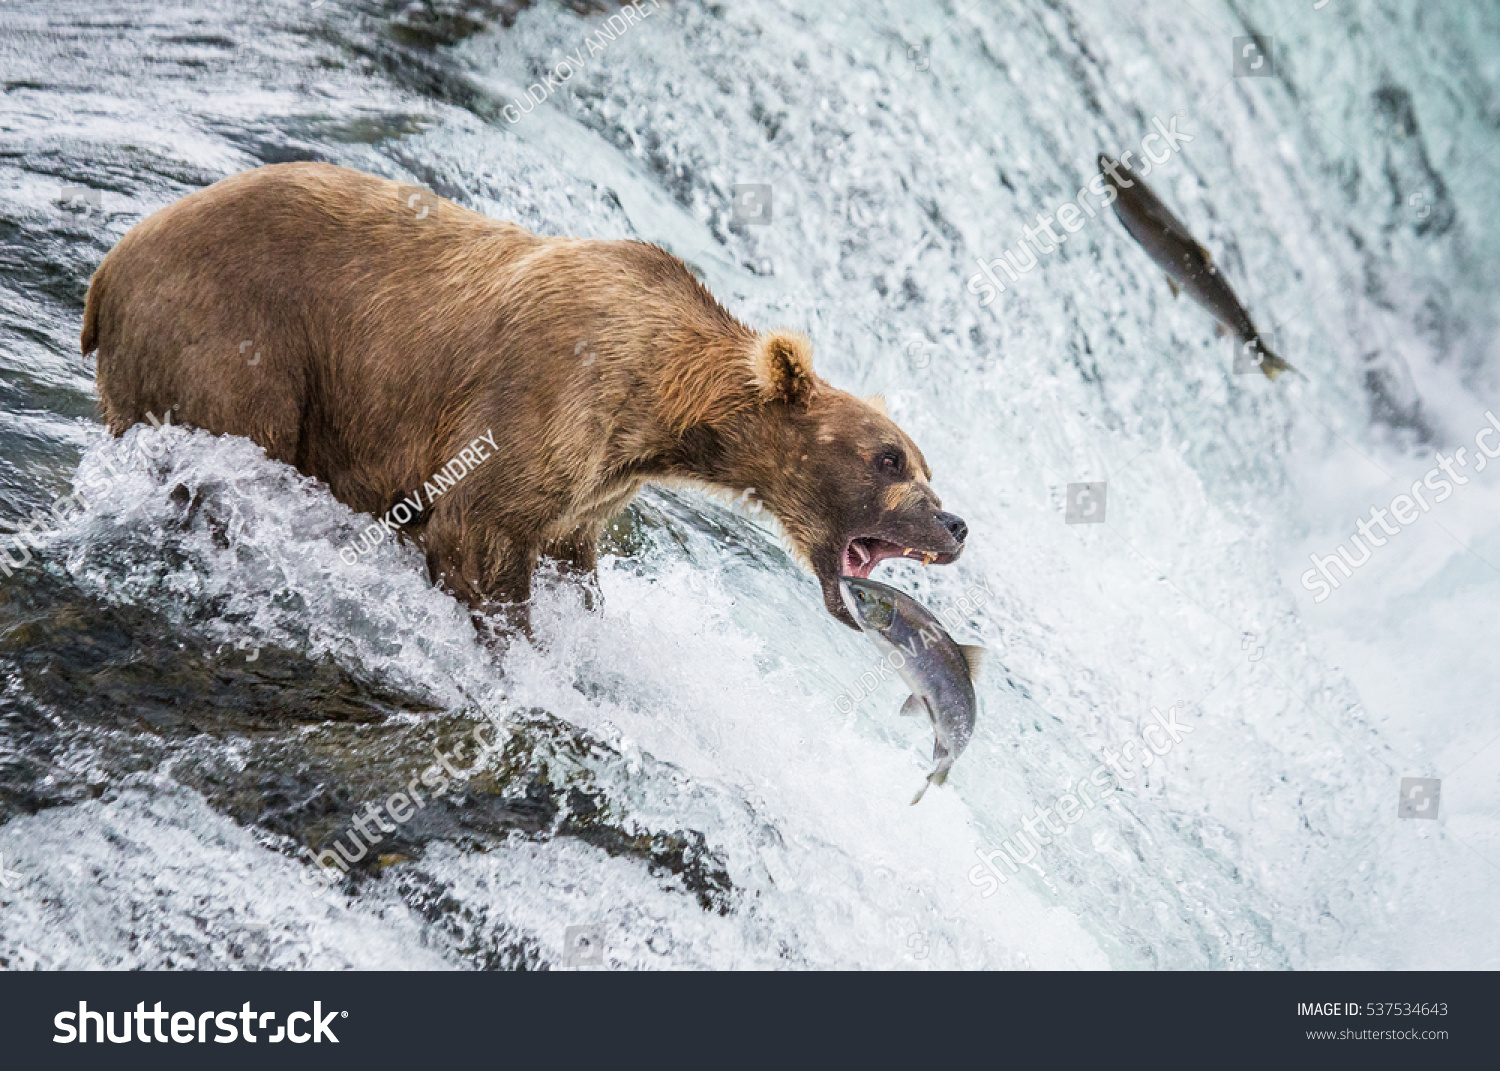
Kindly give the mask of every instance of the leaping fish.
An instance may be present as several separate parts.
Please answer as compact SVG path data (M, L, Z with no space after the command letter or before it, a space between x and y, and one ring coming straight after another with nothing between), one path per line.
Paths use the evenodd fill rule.
M850 614L887 660L899 647L903 659L897 672L913 691L901 709L903 715L927 714L935 731L934 761L936 765L911 803L916 805L930 785L944 785L950 769L971 738L978 709L973 683L986 649L956 644L929 610L899 590L871 580L844 577L840 583L841 597Z
M1216 318L1222 330L1233 331L1248 355L1258 355L1258 368L1272 381L1285 370L1297 371L1265 345L1257 328L1205 248L1193 238L1187 228L1128 165L1100 153L1098 160L1100 172L1119 194L1113 209L1127 231L1167 276L1174 298L1182 289Z

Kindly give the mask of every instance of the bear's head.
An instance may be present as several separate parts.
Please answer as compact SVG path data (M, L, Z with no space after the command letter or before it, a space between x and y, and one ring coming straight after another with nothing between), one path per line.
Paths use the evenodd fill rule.
M827 610L850 627L857 628L839 596L839 579L844 576L865 578L881 560L903 557L929 564L951 564L963 550L968 528L962 519L941 509L941 501L929 484L930 469L917 446L887 414L880 399L864 400L830 386L813 373L810 342L798 334L775 332L759 337L752 359L754 400L719 428L720 457L729 463L718 482L747 489L777 519L798 552L819 579Z

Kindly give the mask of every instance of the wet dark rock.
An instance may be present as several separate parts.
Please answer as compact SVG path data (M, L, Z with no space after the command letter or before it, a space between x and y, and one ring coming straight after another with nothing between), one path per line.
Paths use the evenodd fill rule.
M295 737L258 737L231 755L218 751L188 755L174 764L174 775L236 821L284 836L316 853L342 844L353 888L379 875L392 855L418 860L432 841L451 842L471 851L485 851L518 834L530 838L575 837L609 854L642 860L654 875L675 880L706 909L726 914L734 904L733 892L725 866L696 831L639 830L624 806L599 782L592 769L621 763L617 751L535 708L505 719L512 734L502 751L438 797L419 782L423 771L439 764L439 752L458 769L467 770L475 758L474 728L481 725L484 740L494 739L494 727L462 717L376 724L329 724ZM410 798L414 791L422 803L390 831L367 817L364 827L379 838L371 847L353 834L355 819L400 792Z
M448 937L452 954L480 970L537 970L547 966L539 943L494 916L481 905L462 903L453 897L446 886L418 869L405 868L393 879L403 901L426 921Z
M387 19L390 36L404 45L425 49L453 45L492 26L511 27L521 12L532 6L533 0L372 0L363 5L370 14ZM602 14L618 8L619 4L595 0L562 0L561 6L585 16Z
M90 599L46 571L0 584L0 675L8 681L9 702L0 711L0 824L14 816L98 797L132 774L163 768L235 821L283 838L287 852L305 846L316 853L350 837L355 818L406 789L443 754L465 771L476 758L475 725L484 726L482 740L494 740L494 727L350 674L339 666L270 647L250 656L232 647L208 652L174 638L175 628L157 612ZM420 786L424 804L351 865L350 889L379 878L393 856L417 861L436 840L483 853L518 835L535 839L574 837L611 855L638 859L656 876L693 896L704 909L726 914L736 899L724 864L697 831L643 829L594 771L626 766L617 750L534 708L505 718L512 734L504 747L441 797ZM513 955L519 964L535 951Z

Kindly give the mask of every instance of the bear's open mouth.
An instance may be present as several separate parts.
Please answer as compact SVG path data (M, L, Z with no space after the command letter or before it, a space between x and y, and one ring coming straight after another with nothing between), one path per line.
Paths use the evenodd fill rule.
M892 558L907 558L925 564L948 564L954 561L956 555L907 547L874 537L854 538L847 544L840 560L840 575L863 579L868 578L873 568L881 561Z

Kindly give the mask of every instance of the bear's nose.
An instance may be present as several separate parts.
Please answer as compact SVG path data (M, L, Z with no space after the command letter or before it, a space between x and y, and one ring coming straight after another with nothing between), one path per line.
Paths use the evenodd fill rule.
M965 542L968 531L967 526L963 519L953 514L940 511L935 514L935 518L952 536L957 543L961 545Z

